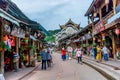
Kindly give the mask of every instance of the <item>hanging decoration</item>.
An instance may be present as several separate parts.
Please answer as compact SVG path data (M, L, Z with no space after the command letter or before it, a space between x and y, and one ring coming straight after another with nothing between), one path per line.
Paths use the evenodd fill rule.
M102 40L105 40L105 33L102 33Z
M96 12L92 15L95 17L97 17L97 12Z
M116 35L119 35L120 33L120 29L116 28L115 31Z
M98 38L98 42L101 42L100 38L99 40Z
M12 36L11 42L11 46L15 46L16 45L15 42L15 37Z
M25 44L26 45L27 45L29 40L28 36L27 38L26 36L24 40Z

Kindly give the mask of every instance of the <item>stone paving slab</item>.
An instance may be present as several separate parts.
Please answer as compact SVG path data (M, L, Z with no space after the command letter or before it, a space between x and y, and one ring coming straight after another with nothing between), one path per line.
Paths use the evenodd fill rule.
M115 60L110 58L108 61L106 61L102 60L101 63L101 64L108 65L109 66L118 68L120 71L120 61L119 60ZM92 56L85 56L85 55L82 57L95 61Z
M36 62L36 66L34 67L28 67L21 69L20 68L18 72L10 71L12 72L7 72L4 74L5 80L18 80L28 74L42 63L38 62Z
M111 78L113 78L109 80L120 80L120 70L116 70L113 68L113 66L116 67L117 64L117 68L119 66L119 63L115 61L111 61L111 63L109 62L109 65L105 65L108 64L107 62L103 61L99 63L95 61L91 57L88 57L88 56L83 56L83 61L100 72L103 73L106 76ZM115 66L114 64L116 64ZM110 66L111 64L112 66ZM103 63L105 63L103 64ZM115 63L113 64L113 63Z

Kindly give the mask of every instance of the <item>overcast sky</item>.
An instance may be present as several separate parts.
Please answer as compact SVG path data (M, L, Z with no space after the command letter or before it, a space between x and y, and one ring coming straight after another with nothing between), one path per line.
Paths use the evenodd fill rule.
M81 23L81 27L85 27L87 24L87 17L84 16L84 15L88 9L93 0L11 0L23 11L26 16L35 21L36 21L42 25L46 30L50 30L59 29L59 24L62 25L64 24L71 18L73 22L77 23L77 24Z

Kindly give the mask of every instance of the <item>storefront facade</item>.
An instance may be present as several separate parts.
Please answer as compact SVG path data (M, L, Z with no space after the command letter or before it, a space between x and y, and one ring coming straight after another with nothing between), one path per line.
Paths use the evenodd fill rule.
M91 18L92 24L96 19L97 17L97 23L92 25L92 33L94 34L94 38L97 40L98 44L102 46L106 45L109 48L113 47L112 48L112 53L115 60L117 57L117 55L116 55L119 50L119 46L118 46L120 42L118 39L117 41L117 37L119 40L119 18L117 18L112 21L111 21L110 17L111 18L116 15L118 14L116 13L118 10L118 12L120 11L119 8L120 1L118 0L96 0L94 1L93 1L90 7L86 13L85 16L89 16L88 17L90 20L90 15L92 14ZM116 28L118 31L117 35L116 33ZM116 10L117 8L117 11Z

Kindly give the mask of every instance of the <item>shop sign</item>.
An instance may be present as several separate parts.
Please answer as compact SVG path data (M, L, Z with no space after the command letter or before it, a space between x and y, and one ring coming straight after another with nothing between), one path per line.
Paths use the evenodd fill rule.
M95 26L95 33L98 33L104 30L105 30L104 22L103 21L99 21Z

